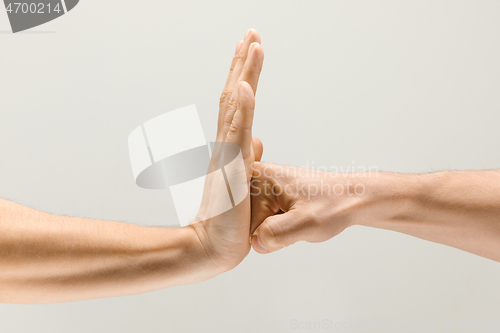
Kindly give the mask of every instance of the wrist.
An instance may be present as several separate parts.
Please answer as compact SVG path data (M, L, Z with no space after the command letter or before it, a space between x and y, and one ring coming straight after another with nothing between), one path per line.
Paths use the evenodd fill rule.
M199 260L205 263L210 269L212 276L215 276L235 268L248 253L247 249L243 256L239 253L242 247L238 245L238 249L229 250L224 246L214 242L208 229L215 229L218 227L214 225L211 226L207 225L207 221L202 221L200 222L194 223L187 226L193 235L192 237L194 240L196 252ZM223 234L218 231L220 239L224 239ZM224 251L220 251L221 247ZM248 249L250 246L248 242Z
M220 273L209 259L193 227L187 226L179 228L158 228L144 227L143 236L137 235L137 239L139 242L133 251L141 263L144 271L153 274L159 273L158 277L165 281L169 281L169 285L183 285L196 283L204 281L213 277Z
M212 258L208 252L202 236L200 234L198 229L195 225L200 223L196 223L180 228L178 228L180 233L185 241L184 252L186 255L191 270L196 273L197 278L193 283L201 282L214 277L224 272L221 268L214 264Z

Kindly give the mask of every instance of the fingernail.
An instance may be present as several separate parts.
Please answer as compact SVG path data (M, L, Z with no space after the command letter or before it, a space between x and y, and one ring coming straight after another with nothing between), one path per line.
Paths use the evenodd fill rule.
M267 253L269 252L260 242L257 235L254 235L252 238L252 244L255 250L260 253Z
M244 40L248 39L249 36L251 32L251 29L248 29L246 32Z
M257 43L255 42L251 44L248 51L248 54L250 54L254 48Z

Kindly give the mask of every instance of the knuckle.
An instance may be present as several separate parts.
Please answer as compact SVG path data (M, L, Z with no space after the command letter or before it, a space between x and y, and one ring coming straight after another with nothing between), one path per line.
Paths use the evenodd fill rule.
M278 222L274 219L268 219L268 221L263 225L265 233L267 237L265 238L267 247L272 249L281 248L287 245L284 241L282 230Z
M243 61L246 55L241 52L241 48L240 47L240 52L236 53L233 59L233 63L235 64L242 61L242 59Z
M230 94L227 99L228 105L229 108L233 108L233 109L237 106L237 102L235 98L232 94Z
M231 94L232 93L226 90L224 90L221 95L219 100L220 104L225 104L230 98Z
M238 128L234 122L230 125L229 129L228 134L232 135L236 135L238 132Z

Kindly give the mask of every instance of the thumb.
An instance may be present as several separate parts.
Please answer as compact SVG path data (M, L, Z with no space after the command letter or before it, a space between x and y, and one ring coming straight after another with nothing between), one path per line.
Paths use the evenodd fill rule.
M260 162L263 154L263 145L259 138L253 137L252 142L255 156L255 160L258 162Z
M312 240L318 224L315 221L314 216L307 214L296 209L293 209L288 212L268 217L264 221L256 230L253 235L251 242L255 251L262 254L266 253L270 253L293 244L299 241L305 241Z

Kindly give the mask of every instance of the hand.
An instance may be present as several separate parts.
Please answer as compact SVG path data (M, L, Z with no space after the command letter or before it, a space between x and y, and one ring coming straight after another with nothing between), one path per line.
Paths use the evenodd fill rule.
M298 241L319 242L325 241L337 235L359 218L363 211L355 208L366 206L369 202L369 197L366 193L365 184L366 180L359 175L333 173L288 166L260 163L255 163L251 189L252 195L252 245L255 251L262 253L269 253L290 245Z
M227 191L224 181L217 184L206 182L203 200L199 215L194 223L190 225L196 232L200 242L208 258L215 266L219 273L233 268L240 263L250 250L249 236L251 207L250 198L250 182L252 174L252 164L262 156L262 144L258 139L252 138L252 126L255 103L255 94L264 56L258 33L254 30L248 30L243 41L238 42L228 78L220 100L220 107L216 142L221 143L231 143L239 146L244 163L244 168L238 178L238 171L231 175L231 171L226 169L227 177L239 181L244 188L246 196L243 201L228 211L215 217L205 219L203 212L208 209L214 209L218 204L210 193L221 193Z
M254 97L263 61L263 52L257 32L249 30L244 41L238 43L227 83L221 98L217 140L222 146L233 145L241 156L238 160L241 164L224 166L226 175L221 182L206 181L200 214L194 222L199 222L183 228L153 228L124 223L57 216L0 200L0 295L0 302L25 303L39 303L69 301L141 293L176 285L196 283L212 277L234 267L248 254L250 247L250 186L252 163L262 155L262 146L259 140L252 138L252 126L255 103ZM203 219L205 209L217 208L217 195L229 194L226 182L244 190L238 200L243 199L238 205L222 214L209 218ZM212 156L212 162L216 163L219 157L216 150ZM213 173L222 174L222 168ZM209 173L205 179L212 180Z

